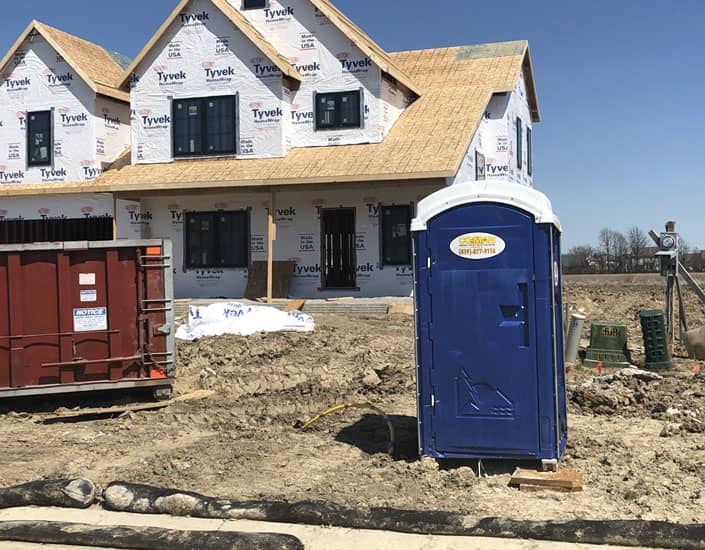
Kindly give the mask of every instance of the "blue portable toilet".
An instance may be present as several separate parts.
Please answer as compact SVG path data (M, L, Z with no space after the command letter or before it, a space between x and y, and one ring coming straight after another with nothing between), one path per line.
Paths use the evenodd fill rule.
M567 424L561 293L560 244L561 225L547 197L533 188L505 181L491 181L451 185L420 201L412 227L414 247L419 445L421 454L438 459L535 459L554 466L566 450Z

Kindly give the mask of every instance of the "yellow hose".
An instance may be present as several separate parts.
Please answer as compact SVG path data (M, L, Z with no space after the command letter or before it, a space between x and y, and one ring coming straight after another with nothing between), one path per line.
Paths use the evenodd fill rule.
M339 405L326 410L309 420L303 425L302 430L304 431L308 429L314 424L326 416L338 412L344 411L352 408L372 410L384 418L387 424L389 435L389 443L387 451L389 455L393 455L395 448L395 435L394 428L389 418L386 413L374 405L367 403L352 403Z

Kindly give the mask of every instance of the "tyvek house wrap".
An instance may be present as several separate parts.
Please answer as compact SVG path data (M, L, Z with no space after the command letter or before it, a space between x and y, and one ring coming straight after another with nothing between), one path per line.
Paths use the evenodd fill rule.
M243 10L241 0L228 0L230 4L241 12L268 41L295 66L304 79L298 91L285 91L289 112L287 134L287 140L291 147L338 145L380 142L383 137L384 128L381 117L381 71L371 60L307 0L269 1L267 8ZM315 131L314 99L315 93L349 91L362 91L363 128L357 129ZM265 69L268 73L274 68L270 65Z
M238 95L238 157L253 158L281 157L285 154L283 130L284 123L283 90L281 75L262 74L260 67L267 64L266 57L208 0L195 0L188 4L188 9L180 14L137 69L132 81L131 99L132 105L132 158L134 163L158 163L172 161L172 98L195 98Z
M95 133L94 155L96 160L95 170L112 162L126 150L130 147L130 104L114 100L98 95L95 100L95 119L94 123Z
M299 90L291 91L283 87L281 71L208 0L192 0L136 70L132 83L132 109L133 163L159 163L173 160L172 148L171 109L172 98L192 98L238 94L238 158L263 158L284 156L290 147L337 145L378 142L394 123L409 100L405 95L388 84L383 88L380 69L306 0L294 0L286 4L271 0L267 9L245 10L241 11L271 44L291 61L304 78ZM361 90L363 127L359 129L315 131L314 93ZM381 94L384 89L392 106L385 111L386 119L382 120ZM238 10L242 6L238 1L231 4Z
M290 282L290 296L306 298L350 295L350 289L321 291L321 209L341 206L355 208L356 228L355 244L357 264L357 285L360 289L353 294L360 297L389 296L408 296L412 289L413 275L411 266L381 266L380 261L380 204L413 204L438 189L437 185L407 182L402 185L387 185L371 189L322 189L315 191L281 191L276 194L275 220L278 228L273 254L275 261L291 260L296 263ZM175 290L177 297L190 298L243 297L247 283L248 270L244 268L188 268L185 264L185 224L187 211L250 210L250 253L252 261L267 261L267 210L272 196L267 192L230 191L211 194L142 197L140 203L118 201L116 214L119 238L170 238L173 242L173 258Z
M41 183L94 180L103 167L93 154L94 144L94 127L93 120L95 93L41 35L35 34L27 39L2 71L0 82L0 184ZM51 166L27 167L27 113L32 112L53 110L53 137L54 147Z
M496 94L491 98L485 114L470 144L456 176L448 180L448 184L471 182L476 179L476 151L485 157L485 179L501 178L532 187L534 179L528 173L528 158L527 129L532 128L531 116L524 77L521 73L512 94ZM516 120L518 116L522 122L522 148L523 152L521 166L517 165Z
M0 221L55 219L70 219L104 217L113 217L113 199L111 194L92 194L77 196L45 195L29 197L14 197L0 201Z

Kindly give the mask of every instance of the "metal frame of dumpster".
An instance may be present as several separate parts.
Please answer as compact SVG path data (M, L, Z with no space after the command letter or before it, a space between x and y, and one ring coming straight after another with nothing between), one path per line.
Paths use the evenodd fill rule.
M547 197L535 189L506 181L493 181L451 185L420 201L412 227L414 247L418 421L420 454L439 459L536 459L554 465L564 453L567 442L567 418L563 348L560 259L560 224Z

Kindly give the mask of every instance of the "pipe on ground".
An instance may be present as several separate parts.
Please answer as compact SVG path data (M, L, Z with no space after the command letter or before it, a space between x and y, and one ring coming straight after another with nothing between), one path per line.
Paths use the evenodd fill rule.
M304 550L304 544L294 536L281 534L195 531L179 531L149 527L97 526L71 523L49 522L21 522L0 522L0 541L10 541L43 544L54 544L139 550L182 550L205 549L232 550Z
M433 511L415 511L386 508L351 508L331 503L310 501L294 503L280 502L232 501L207 497L200 494L119 482L109 484L104 493L104 506L109 510L147 514L161 514L222 519L243 519L296 524L319 525L357 529L383 530L417 534L471 536L525 539L591 544L673 548L688 550L705 548L705 524L686 524L640 520L602 520L530 521L495 518L478 519L458 513Z
M73 480L46 480L32 482L12 487L0 489L0 509L7 508L29 506L41 506L86 509L96 502L99 490L94 483L86 479L75 479Z

